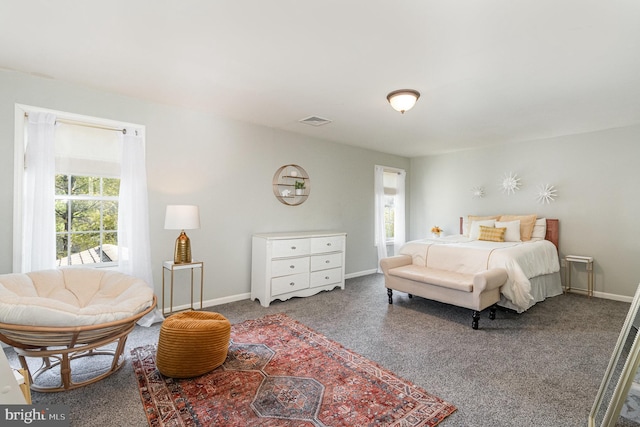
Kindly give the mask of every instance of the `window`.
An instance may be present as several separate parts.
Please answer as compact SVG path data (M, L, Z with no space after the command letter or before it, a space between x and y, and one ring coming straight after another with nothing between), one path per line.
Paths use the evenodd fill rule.
M405 241L405 197L404 193L406 172L404 170L376 165L374 178L375 196L375 210L374 214L375 234L375 244L377 248L379 260L395 253Z
M61 174L56 174L55 212L56 220L56 264L59 266L117 262L118 247L117 230L118 196L120 180L116 178L107 178L96 176L80 176Z
M16 157L14 222L17 226L14 238L14 271L31 271L41 265L60 266L114 266L118 264L119 250L118 222L119 216L123 130L128 124L61 112L44 110L40 108L16 105ZM48 184L40 187L51 188L50 195L37 192L35 197L45 203L30 200L28 171L40 170L43 165L29 156L29 131L33 130L33 136L37 133L28 123L29 114L39 115L37 113L51 113L56 123L47 139L49 148L53 140L53 152L44 157L50 159L55 157L55 166L51 166ZM43 234L52 235L50 239L30 240L31 233L42 235L42 230L54 230ZM39 247L48 247L52 249L38 255ZM53 216L55 221L48 225L48 218ZM47 262L53 258L55 249L55 261ZM43 206L52 206L48 211Z
M56 227L56 266L92 264L108 265L117 262L118 246L117 228L118 200L120 181L120 150L118 131L94 127L87 123L57 121L54 138L55 150L55 194L54 198Z
M393 243L394 236L396 203L397 186L398 176L397 172L384 171L383 174L384 196L384 211L385 233L387 243Z

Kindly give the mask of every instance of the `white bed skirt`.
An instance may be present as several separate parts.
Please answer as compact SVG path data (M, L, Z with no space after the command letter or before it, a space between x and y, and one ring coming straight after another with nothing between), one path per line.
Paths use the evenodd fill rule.
M563 293L560 272L553 273L539 276L529 279L531 286L531 293L534 299L530 303L527 310L537 303L542 301L547 298L559 295ZM501 299L498 305L512 310L518 311L518 307L501 295Z

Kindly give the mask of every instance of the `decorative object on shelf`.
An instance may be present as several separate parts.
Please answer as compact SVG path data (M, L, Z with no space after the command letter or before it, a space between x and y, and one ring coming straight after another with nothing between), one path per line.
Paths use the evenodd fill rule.
M275 197L283 204L291 206L296 206L302 204L308 197L310 193L310 179L307 173L301 166L294 164L289 164L281 167L275 172L272 182L273 190Z
M387 100L394 109L404 114L404 112L410 110L416 103L420 96L420 94L418 91L411 89L403 89L390 92L387 96Z
M553 185L546 184L538 186L538 190L537 197L538 202L543 204L545 203L550 204L550 202L554 201L557 196L557 191Z
M296 180L294 184L295 191L295 195L299 196L304 194L305 185L304 181L298 181Z
M174 254L174 264L190 263L192 260L190 241L184 230L189 229L196 229L200 228L200 223L199 210L198 206L192 205L167 205L165 219L165 229L181 230L180 234L176 240Z
M483 198L485 194L485 190L484 187L480 186L475 186L471 189L472 197L475 198Z
M508 195L515 192L515 191L519 190L521 185L520 180L514 172L508 172L510 173L505 173L501 182L501 187L503 191Z
M431 228L431 232L434 238L435 237L440 237L440 236L443 231L439 226L435 226Z

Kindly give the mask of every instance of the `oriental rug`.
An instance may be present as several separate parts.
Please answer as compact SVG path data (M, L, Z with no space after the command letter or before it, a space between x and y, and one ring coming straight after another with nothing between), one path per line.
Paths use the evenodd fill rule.
M223 365L203 376L187 379L166 378L157 371L155 364L156 347L151 345L131 350L133 365L143 404L150 426L284 426L308 427L315 426L434 426L456 410L455 406L396 376L387 370L283 314L277 314L232 325L231 340L227 358Z

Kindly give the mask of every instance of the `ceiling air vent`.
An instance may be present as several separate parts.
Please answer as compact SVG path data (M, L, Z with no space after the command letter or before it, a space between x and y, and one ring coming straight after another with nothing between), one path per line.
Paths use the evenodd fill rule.
M299 120L300 123L306 124L314 126L321 126L332 122L331 120L324 118L316 116L312 116Z

